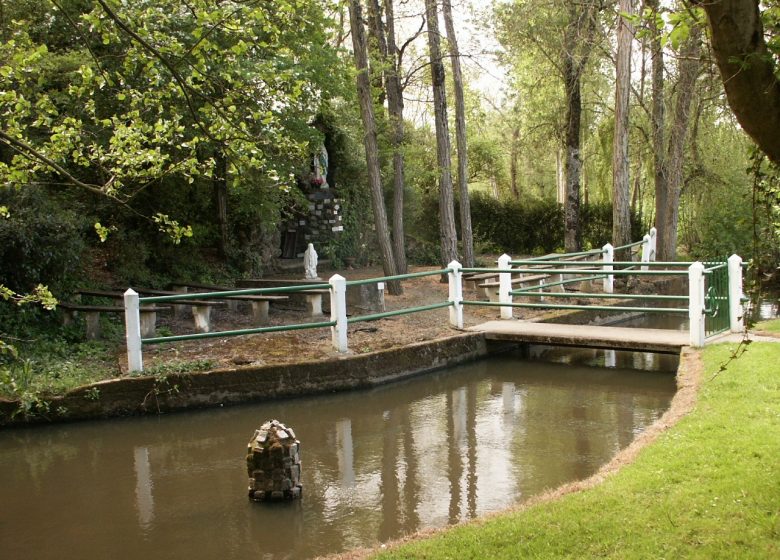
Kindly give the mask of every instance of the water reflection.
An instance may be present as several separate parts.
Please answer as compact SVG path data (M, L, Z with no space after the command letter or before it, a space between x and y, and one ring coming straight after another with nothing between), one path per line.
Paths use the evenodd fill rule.
M8 558L142 558L303 558L381 542L424 527L446 525L499 509L566 481L590 475L667 408L675 388L674 376L624 369L649 363L647 358L617 354L613 356L574 353L565 359L577 366L529 361L513 354L372 390L153 418L68 425L0 433L0 547ZM286 504L251 504L246 498L245 446L254 429L269 418L277 418L294 427L302 445L304 499ZM591 362L610 363L610 369L590 367ZM529 351L555 359L554 351Z
M136 447L134 450L134 467L136 478L136 503L140 527L145 533L154 517L154 502L152 488L151 468L149 458L149 451L147 447Z

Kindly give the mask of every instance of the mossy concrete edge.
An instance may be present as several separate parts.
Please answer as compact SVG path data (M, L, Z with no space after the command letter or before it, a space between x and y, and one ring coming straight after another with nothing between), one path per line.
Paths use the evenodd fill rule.
M193 373L174 373L163 376L124 377L89 384L48 400L32 414L23 415L20 401L0 400L0 426L9 426L163 413L172 411L309 395L365 388L395 381L484 357L490 352L482 333L467 333L365 354L339 356L320 361L223 369Z

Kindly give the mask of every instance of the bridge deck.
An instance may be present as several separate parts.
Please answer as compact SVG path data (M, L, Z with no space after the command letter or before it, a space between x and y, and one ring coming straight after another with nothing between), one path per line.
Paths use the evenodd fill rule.
M491 321L469 328L472 331L484 332L487 340L512 341L529 343L642 351L678 353L683 346L690 345L689 333L685 331L655 329L556 324L505 320L501 321Z

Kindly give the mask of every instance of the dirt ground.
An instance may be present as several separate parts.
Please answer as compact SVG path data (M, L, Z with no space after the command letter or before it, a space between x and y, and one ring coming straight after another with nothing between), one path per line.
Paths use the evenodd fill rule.
M215 367L223 368L250 365L277 364L319 360L336 357L338 353L332 348L330 328L311 329L227 337L221 337L145 346L144 351L144 365L148 367L176 361L185 362L207 360ZM457 330L448 325L449 309L443 308L350 325L348 337L350 353L360 354L459 334ZM403 295L395 296L385 293L386 311L404 309L447 301L448 285L440 282L440 276L436 275L402 281ZM314 320L304 309L294 307L288 302L272 302L269 313L269 326L296 324L329 320L329 315ZM211 332L239 329L252 328L249 312L242 304L237 312L230 312L224 307L213 307L211 318ZM466 327L497 318L499 311L497 307L465 306L464 321ZM175 320L170 313L158 315L158 330L168 334L184 334L193 332L190 320ZM349 280L383 277L381 267L343 270L321 270L319 275L326 279L337 272ZM301 279L301 274L290 273L267 278ZM465 290L464 299L477 299L476 290ZM532 317L533 311L515 311L515 316ZM435 270L435 267L413 267L412 272Z

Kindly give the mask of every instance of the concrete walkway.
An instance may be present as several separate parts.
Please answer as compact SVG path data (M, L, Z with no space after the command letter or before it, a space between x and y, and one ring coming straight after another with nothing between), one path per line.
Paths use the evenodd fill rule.
M491 321L469 328L470 331L483 332L487 340L508 341L566 346L589 347L613 349L673 353L678 353L683 346L689 345L689 335L687 331L581 325L572 325L509 320Z

